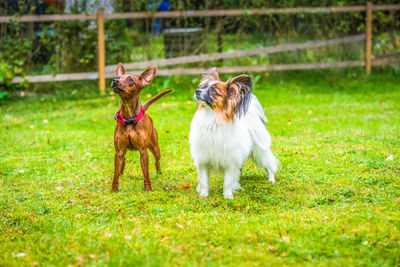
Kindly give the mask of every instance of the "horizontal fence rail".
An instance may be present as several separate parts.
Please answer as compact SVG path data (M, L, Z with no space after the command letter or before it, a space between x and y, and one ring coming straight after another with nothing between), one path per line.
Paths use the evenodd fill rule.
M365 34L360 34L340 38L325 40L312 41L303 43L297 43L252 49L247 50L235 51L220 53L198 55L181 57L166 59L161 59L144 62L140 62L128 63L124 64L125 68L130 69L134 69L145 68L151 66L164 66L191 63L208 61L247 56L253 56L263 54L265 55L274 53L292 51L310 48L322 47L331 45L347 43L365 40ZM110 65L106 67L106 71L114 71L118 65Z
M163 66L174 65L207 61L247 56L263 55L281 52L299 50L309 48L313 48L346 43L365 40L365 34L361 34L359 35L355 35L334 39L313 41L302 43L298 43L253 49L248 50L236 51L221 53L209 54L194 56L189 56L166 59L162 59L143 62L129 63L123 65L128 70L132 70L146 68L150 66ZM72 80L98 79L97 73L91 72L89 73L85 73L49 75L27 76L26 79L30 82L59 81ZM110 65L105 67L106 78L114 77L114 75L117 65ZM163 73L166 75L174 75L182 72L181 70L175 74L172 70L162 70L158 69L158 74ZM17 83L22 81L21 78L14 78L12 83ZM272 70L280 70L280 66L275 69L269 69ZM192 74L190 73L181 73L184 74ZM198 74L199 72L194 73Z
M366 6L360 6L326 7L306 7L284 8L252 9L213 10L180 11L154 12L134 12L122 13L104 14L104 19L133 19L156 18L172 18L195 17L213 17L230 16L253 15L263 15L286 14L311 13L332 13L355 12L366 12ZM97 20L97 14L55 14L53 15L35 15L13 16L0 16L0 23L9 23L12 19L22 22L45 22L58 21L81 20ZM387 11L400 10L400 5L374 5L371 11Z
M223 67L217 69L219 73L232 73L255 72L275 71L292 70L322 69L331 68L353 67L364 66L364 61L347 61L335 62L313 63L287 64L266 65L256 66ZM30 83L47 82L70 81L83 80L93 80L98 79L98 72L90 72L88 73L77 73L49 75L27 76L25 77ZM210 70L206 68L183 68L179 69L161 69L157 70L157 76L183 75L198 75L207 73ZM399 64L400 60L391 60L386 59L382 60L372 60L372 66L381 66L391 64ZM115 71L113 72L106 72L106 78L115 78ZM20 77L15 77L12 82L15 83L21 83L24 79ZM143 72L140 70L132 70L131 73L138 76Z

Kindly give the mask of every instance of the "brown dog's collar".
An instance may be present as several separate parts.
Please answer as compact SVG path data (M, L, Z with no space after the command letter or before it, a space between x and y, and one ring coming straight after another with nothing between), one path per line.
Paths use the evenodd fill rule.
M131 124L135 126L140 120L144 115L145 114L145 110L142 105L141 110L141 111L135 118L127 119L124 118L121 113L121 108L114 116L115 120L121 125L129 125Z

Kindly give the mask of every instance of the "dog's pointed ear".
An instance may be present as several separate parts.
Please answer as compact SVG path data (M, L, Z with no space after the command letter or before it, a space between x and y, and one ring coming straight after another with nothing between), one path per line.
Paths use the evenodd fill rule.
M240 116L246 113L251 99L251 94L253 86L252 78L247 75L240 75L232 79L227 82L227 95L228 101L231 107L233 112L239 116Z
M125 70L123 64L121 63L119 63L116 70L116 77L121 77L124 73L125 75Z
M228 98L236 98L246 94L251 93L253 86L252 80L251 76L247 75L240 75L228 81L227 90L228 94Z
M201 80L199 86L202 87L206 86L209 82L214 81L219 81L219 76L216 68L214 67L207 72L209 73L203 74L203 75Z
M210 69L208 73L209 80L219 80L219 75L217 71L217 69L218 68L214 67Z
M139 79L141 82L143 86L143 87L148 85L153 78L155 77L157 67L151 67L147 69L140 75Z

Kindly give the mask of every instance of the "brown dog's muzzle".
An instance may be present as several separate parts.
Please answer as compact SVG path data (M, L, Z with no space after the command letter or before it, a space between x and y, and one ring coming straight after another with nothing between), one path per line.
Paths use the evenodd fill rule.
M120 89L119 86L119 80L118 78L114 78L112 81L112 84L111 85L114 92L117 93L123 92L124 91Z

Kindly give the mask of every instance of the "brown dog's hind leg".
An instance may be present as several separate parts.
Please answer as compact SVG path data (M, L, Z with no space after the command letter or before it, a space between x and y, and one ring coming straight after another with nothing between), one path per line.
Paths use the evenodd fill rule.
M158 174L162 174L162 172L160 166L160 159L161 155L159 146L158 147L158 143L156 146L150 148L151 151L155 159L155 164L156 170Z
M144 177L144 190L147 191L152 191L151 184L149 176L149 160L148 153L146 148L140 148L139 153L140 151L140 156L141 166Z
M158 174L162 174L162 172L160 166L160 160L161 154L158 142L158 135L156 129L154 128L152 136L152 145L150 148L151 151L155 159L155 164L156 170Z
M113 179L111 191L116 192L118 191L118 180L124 168L125 162L125 155L127 151L125 148L124 150L118 151L116 151L114 158L114 177Z
M123 160L123 161L120 175L123 175L126 161L125 156Z

